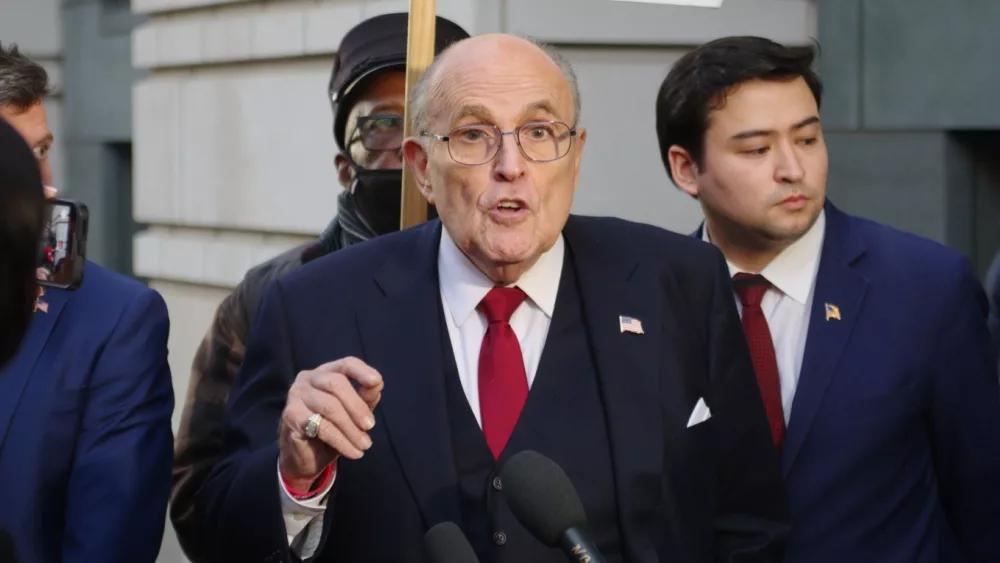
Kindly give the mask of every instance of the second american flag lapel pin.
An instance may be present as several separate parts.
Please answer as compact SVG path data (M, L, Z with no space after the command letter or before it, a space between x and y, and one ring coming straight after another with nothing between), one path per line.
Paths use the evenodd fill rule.
M838 306L830 303L825 303L825 321L836 320L841 320L841 314Z

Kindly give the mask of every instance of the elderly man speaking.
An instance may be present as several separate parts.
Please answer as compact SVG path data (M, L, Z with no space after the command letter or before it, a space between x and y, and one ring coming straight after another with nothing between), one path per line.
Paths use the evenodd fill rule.
M500 470L516 452L533 449L559 463L582 498L592 541L608 560L638 562L781 561L785 511L777 462L722 256L708 244L652 227L614 219L569 216L587 133L578 126L579 96L573 71L557 55L526 40L506 35L486 35L460 41L440 55L413 91L411 110L418 135L405 141L404 155L425 197L436 206L440 219L321 258L271 285L262 304L232 396L227 452L199 492L198 504L219 561L282 561L290 554L330 562L419 561L424 532L441 521L458 523L482 562L559 562L565 556L539 542L515 519L505 501Z

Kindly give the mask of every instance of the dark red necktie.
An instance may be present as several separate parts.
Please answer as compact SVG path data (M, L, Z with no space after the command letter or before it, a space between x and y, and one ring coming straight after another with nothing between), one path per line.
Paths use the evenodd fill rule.
M478 381L482 428L487 442L495 458L499 458L516 424L528 394L527 378L521 349L517 337L509 323L510 317L526 298L526 294L518 288L493 288L477 306L489 323L482 343L479 361Z
M779 450L782 446L785 432L785 426L781 395L779 373L773 341L765 315L761 308L761 302L767 290L771 285L766 279L759 275L740 273L733 277L735 290L741 301L742 307L742 325L749 348L751 357L770 427L774 444Z

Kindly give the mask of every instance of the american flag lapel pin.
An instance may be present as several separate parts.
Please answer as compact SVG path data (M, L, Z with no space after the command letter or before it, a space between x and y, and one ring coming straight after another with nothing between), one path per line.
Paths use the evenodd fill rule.
M835 304L825 303L825 321L836 320L841 320L841 317L839 309Z
M39 287L34 307L35 312L41 311L43 313L48 313L48 304L40 298L45 294L43 287Z
M620 332L623 333L644 334L641 321L637 318L626 316L619 316Z

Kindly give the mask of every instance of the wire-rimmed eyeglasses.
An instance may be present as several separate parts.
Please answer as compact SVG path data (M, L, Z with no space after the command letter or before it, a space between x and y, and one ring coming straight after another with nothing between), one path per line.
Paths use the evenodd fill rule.
M358 118L354 134L348 144L348 146L360 141L366 150L373 151L397 151L401 148L404 137L404 120L402 116L393 114L372 114L374 115L363 116Z
M482 124L474 124L461 126L454 129L446 136L422 131L421 136L428 137L447 143L449 153L452 159L459 164L475 166L491 161L499 152L505 135L513 135L522 154L529 160L536 162L549 162L565 157L571 149L577 130L560 121L532 121L523 124L513 131L503 132L496 125Z

